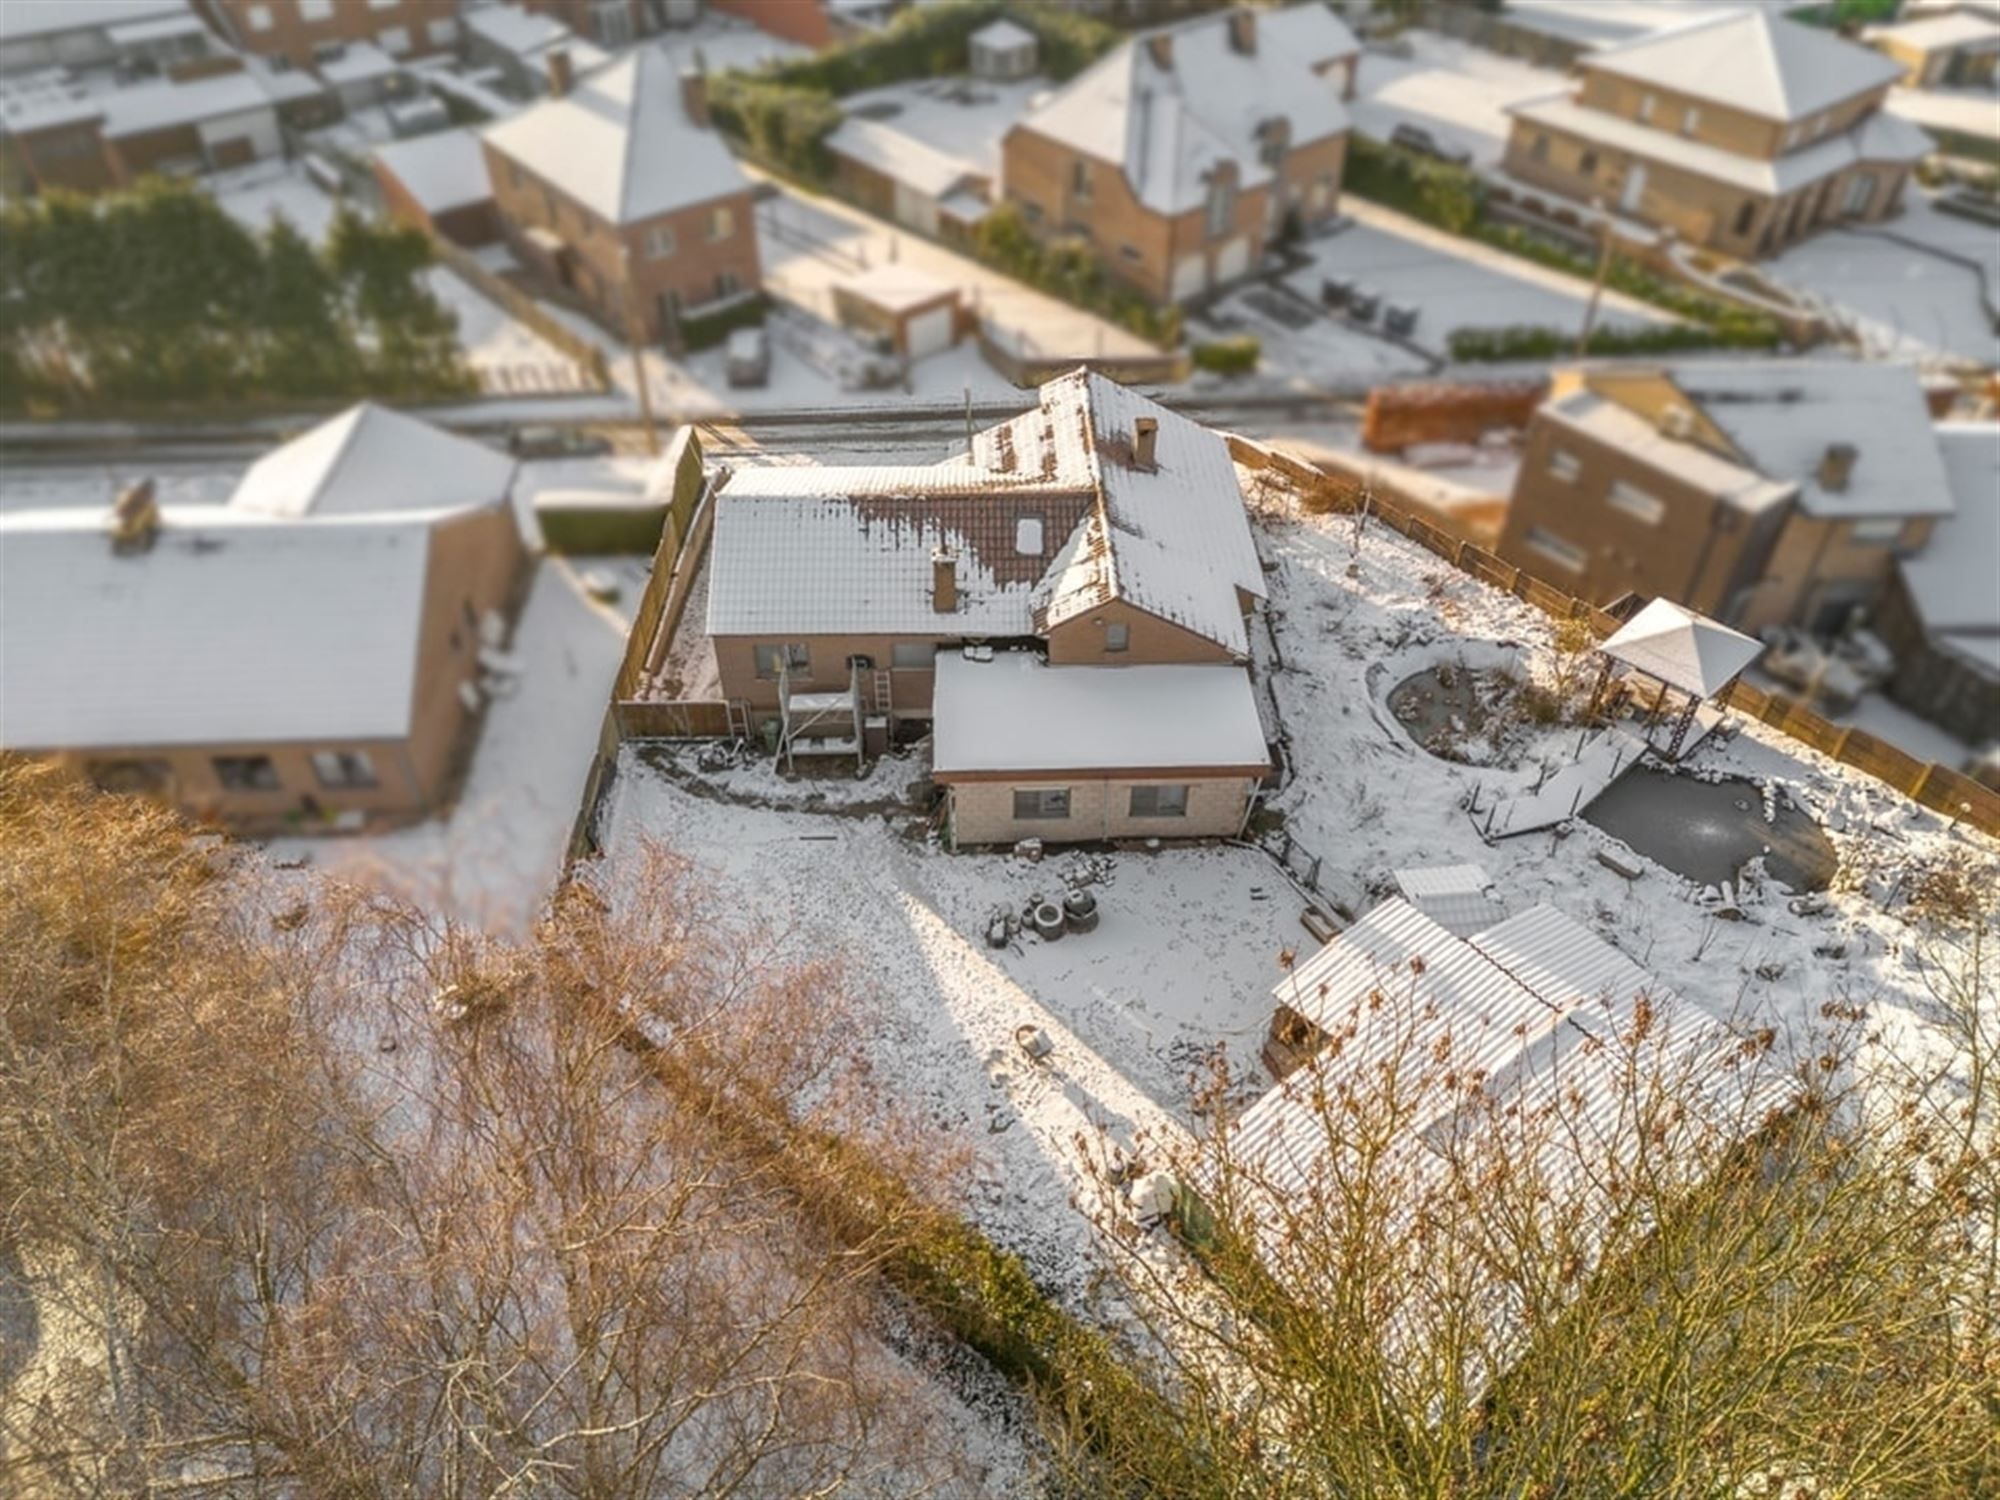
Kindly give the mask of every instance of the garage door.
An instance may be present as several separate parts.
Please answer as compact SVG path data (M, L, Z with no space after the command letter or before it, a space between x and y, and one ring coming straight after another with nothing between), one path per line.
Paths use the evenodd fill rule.
M895 218L909 228L928 236L935 237L938 230L937 200L898 182L895 188Z
M1247 236L1240 235L1224 243L1216 252L1216 269L1215 278L1218 283L1227 283L1244 275L1249 267L1249 241Z
M1170 282L1170 299L1177 301L1199 294L1206 287L1205 258L1199 253L1179 257L1174 264Z
M910 318L906 326L907 354L912 360L943 351L952 345L953 311L951 306L945 305L917 314Z

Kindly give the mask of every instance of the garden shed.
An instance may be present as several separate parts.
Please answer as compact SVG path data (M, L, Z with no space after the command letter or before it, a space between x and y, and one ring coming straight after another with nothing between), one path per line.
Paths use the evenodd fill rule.
M834 305L841 324L864 334L886 338L896 351L912 361L954 346L958 336L958 290L948 283L908 265L882 263L833 284Z
M1001 81L1021 79L1032 75L1038 67L1038 39L1032 31L1009 19L1001 18L975 32L969 41L970 69L975 77Z

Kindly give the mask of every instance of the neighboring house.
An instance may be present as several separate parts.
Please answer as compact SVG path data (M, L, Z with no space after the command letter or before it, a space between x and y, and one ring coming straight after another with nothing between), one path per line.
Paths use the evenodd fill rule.
M131 65L145 59L161 65L212 51L212 36L186 0L8 0L0 9L0 75L59 68L74 69Z
M408 78L399 59L372 42L354 42L328 54L312 69L338 99L344 111L360 110L398 98L410 91Z
M975 436L968 456L934 466L740 468L717 495L706 615L723 696L797 754L854 754L856 731L875 745L934 734L933 777L947 791L953 839L960 844L1137 836L1218 836L1238 833L1269 761L1250 679L1247 619L1265 588L1230 454L1222 437L1102 377L1079 371L1043 385L1036 409Z
M844 28L838 6L827 0L707 0L708 8L718 13L739 18L770 34L814 50L828 48L844 34Z
M69 88L58 81L36 88L20 82L0 92L0 179L20 192L62 188L87 192L128 185L146 173L185 175L237 166L283 152L276 105L255 75L234 64L230 70L184 81L164 80L100 92Z
M877 216L893 220L921 234L963 246L968 244L974 227L990 206L991 172L978 163L937 148L892 124L852 115L825 138L824 146L832 162L834 186L842 195Z
M8 751L53 759L112 790L150 792L197 816L245 829L346 829L419 817L445 802L477 711L481 645L515 600L524 553L507 494L513 465L498 453L398 414L364 406L326 423L253 465L228 506L131 507L116 531L102 513L78 508L0 515L0 570L8 622L0 637L0 744Z
M658 46L647 46L586 77L574 78L566 52L551 53L551 96L484 130L482 137L503 233L517 257L623 337L632 332L649 340L672 339L682 321L756 292L762 284L751 183L708 122L705 79Z
M453 49L459 40L459 6L449 0L279 0L199 0L218 29L241 49L266 58L283 58L290 67L305 68L334 59L347 46L368 42L395 58L429 55Z
M1886 686L1892 697L1977 747L2000 741L2000 424L1946 423L1936 428L1956 506L1954 514L1937 522L1928 546L1920 554L1899 561L1876 617L1876 628L1897 655L1897 670Z
M663 26L690 25L700 14L700 0L520 0L527 10L559 20L572 32L601 47L615 51L659 30ZM478 11L467 11L466 21L469 27Z
M1532 418L1498 551L1508 560L1577 595L1605 604L1626 593L1665 597L1744 630L1790 622L1828 633L1875 604L1898 559L1922 549L1935 522L1953 513L1953 499L1922 386L1912 369L1894 365L1798 360L1713 361L1584 365L1556 372L1548 399Z
M1085 237L1111 273L1160 303L1192 298L1251 273L1288 223L1312 226L1336 212L1349 126L1342 100L1350 95L1358 46L1347 28L1322 5L1302 4L1282 11L1238 9L1143 33L1092 65L1009 131L1003 145L1003 192L1038 234Z
M1502 167L1524 183L1670 230L1683 240L1751 259L1775 253L1831 222L1880 220L1896 212L1909 170L1933 148L1924 132L1881 108L1901 70L1879 53L1765 10L1718 10L1716 14L1584 55L1576 64L1581 81L1566 92L1510 106L1513 122Z
M477 67L497 69L513 91L527 98L548 92L549 55L556 51L566 52L571 76L580 76L612 60L553 15L532 11L510 4L493 4L466 12L463 25L463 53L467 62Z
M372 167L389 215L399 221L468 248L499 240L501 233L484 151L477 133L469 129L450 129L379 147L372 153Z
M1911 87L1957 87L1992 86L2000 56L2000 22L1969 10L1925 16L1867 30L1863 36L1870 45L1904 67L1903 83Z
M841 324L865 336L882 340L908 360L920 359L952 347L960 337L959 287L901 262L884 262L833 281L831 288L836 318Z

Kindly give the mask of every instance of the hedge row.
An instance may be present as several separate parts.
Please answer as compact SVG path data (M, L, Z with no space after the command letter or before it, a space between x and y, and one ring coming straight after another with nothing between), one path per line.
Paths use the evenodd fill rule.
M982 217L975 234L974 250L980 260L1014 278L1111 321L1148 340L1169 347L1180 341L1182 312L1175 306L1157 307L1138 292L1113 279L1089 242L1068 236L1043 241L1030 231L1015 204L1002 202Z
M1196 344L1191 351L1194 366L1199 369L1226 376L1253 373L1257 367L1261 352L1261 343L1254 335L1237 335L1218 340Z
M1451 359L1461 362L1545 361L1568 357L1575 352L1576 338L1574 331L1543 326L1519 325L1497 328L1464 328L1453 331L1448 341ZM1624 328L1596 328L1588 339L1587 352L1593 355L1653 354L1719 348L1771 348L1767 342L1737 343L1721 329L1701 324L1674 324Z
M765 293L759 292L743 298L712 314L682 319L678 327L683 348L691 352L711 348L721 344L734 332L742 328L763 326L771 301Z

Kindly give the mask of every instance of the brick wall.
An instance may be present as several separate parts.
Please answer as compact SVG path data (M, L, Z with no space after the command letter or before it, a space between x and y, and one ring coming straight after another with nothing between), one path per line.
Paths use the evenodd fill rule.
M956 782L949 786L952 838L957 845L1008 843L1034 836L1052 842L1081 842L1117 838L1234 837L1241 828L1254 780L1242 777L1171 781L1143 776L1113 779L1044 778L1003 781ZM1188 789L1186 815L1172 818L1134 818L1129 815L1130 791L1134 785L1184 784ZM1070 793L1070 817L1063 819L1015 819L1013 798L1016 788L1044 788L1065 785Z

